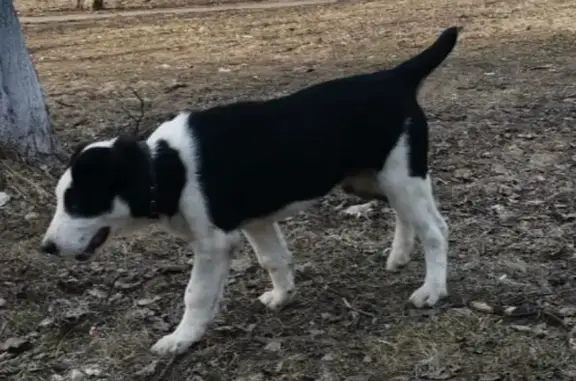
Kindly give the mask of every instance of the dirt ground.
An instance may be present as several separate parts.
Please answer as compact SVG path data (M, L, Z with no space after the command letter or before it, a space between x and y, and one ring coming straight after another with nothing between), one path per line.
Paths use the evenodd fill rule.
M175 8L214 5L222 5L244 3L252 3L265 1L269 2L270 0L104 0L104 9L97 12L102 13L113 11L143 9L170 8ZM47 15L60 13L81 12L90 11L90 8L78 9L78 0L14 0L14 4L20 15L25 16ZM80 4L91 4L91 0L82 0ZM286 0L271 0L273 1L281 2Z
M149 354L149 347L178 322L182 311L182 293L187 281L191 254L184 243L153 229L117 241L88 264L53 262L35 252L53 209L52 189L63 165L28 166L3 160L0 184L13 197L0 211L0 378L14 381L49 380L247 380L360 380L576 380L576 315L574 230L576 222L574 194L576 79L576 4L570 1L393 0L256 11L240 11L26 26L27 41L44 86L57 133L66 147L86 138L106 138L132 128L140 105L128 87L134 88L147 102L142 132L150 131L163 117L182 108L201 108L238 99L260 99L286 93L325 79L391 66L429 44L445 26L465 26L457 49L423 87L420 98L431 120L431 157L437 199L451 226L449 287L451 296L433 309L417 310L406 306L407 297L422 283L424 273L422 253L400 274L385 273L383 250L391 244L394 218L384 204L362 219L343 215L342 208L360 201L336 192L305 213L282 223L296 260L298 299L280 313L268 312L255 300L270 284L245 244L235 260L222 312L202 342L174 362Z

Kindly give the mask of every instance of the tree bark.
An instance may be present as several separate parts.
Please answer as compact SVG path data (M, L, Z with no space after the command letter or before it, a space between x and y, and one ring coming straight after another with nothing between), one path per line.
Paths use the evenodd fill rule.
M0 144L1 148L15 151L29 158L36 158L42 155L51 155L55 153L57 146L51 129L50 118L44 100L44 95L35 69L31 61L12 0L0 0Z
M104 0L93 0L92 9L95 10L100 10L104 9Z
M104 9L104 0L76 0L76 8L81 9L96 10L100 10Z

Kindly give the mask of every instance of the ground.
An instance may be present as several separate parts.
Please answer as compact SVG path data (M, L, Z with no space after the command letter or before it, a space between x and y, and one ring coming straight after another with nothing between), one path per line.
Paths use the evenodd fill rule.
M98 12L103 13L111 11L149 9L168 8L175 8L205 6L218 6L245 3L257 3L265 1L263 0L104 0L104 10ZM90 9L81 9L77 8L78 0L13 0L16 7L20 15L24 16L39 15L68 14L71 12L84 12ZM90 5L93 0L80 0L80 4L85 5ZM287 0L271 0L281 2Z
M183 107L202 108L228 101L273 97L329 78L391 66L428 45L445 26L464 25L461 39L454 52L422 88L420 99L431 120L431 159L437 200L450 225L449 297L433 309L415 310L405 303L424 278L422 253L401 273L386 273L383 253L393 236L393 215L383 204L359 219L342 213L343 208L361 201L335 192L312 209L281 223L296 257L298 299L279 313L267 311L255 300L270 284L245 244L235 260L222 312L204 340L175 362L149 354L149 347L178 322L182 311L182 292L188 277L190 253L184 243L154 229L120 239L89 264L55 262L35 252L55 205L51 191L64 164L35 166L3 160L0 187L13 197L1 210L0 247L0 346L0 378L17 381L87 379L119 380L397 380L576 380L576 342L572 332L576 319L574 227L576 223L574 194L576 79L576 3L565 1L392 0L355 2L297 8L128 18L25 26L29 47L45 89L57 134L66 148L83 139L108 137L133 129L140 108L132 87L147 103L141 129L144 134L165 116Z

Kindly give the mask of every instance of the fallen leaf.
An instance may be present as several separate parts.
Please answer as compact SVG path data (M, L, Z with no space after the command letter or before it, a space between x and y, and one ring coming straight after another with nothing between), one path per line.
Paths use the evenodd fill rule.
M94 365L90 366L88 366L84 368L83 372L88 376L93 376L97 377L102 375L102 370L98 367Z
M66 320L71 321L77 321L81 320L87 316L88 312L86 308L82 306L80 306L76 308L73 308L65 312L64 317Z
M81 371L82 370L76 369L72 369L69 374L68 377L71 381L79 381L86 377L86 374Z
M104 291L97 289L91 289L86 292L90 295L99 299L104 299L108 297L108 293Z
M311 336L318 336L324 334L325 332L324 330L316 329L310 329L309 332Z
M131 282L126 282L119 280L114 283L114 287L118 289L127 290L132 289L137 287L142 283L141 281Z
M44 328L49 326L53 324L55 320L52 318L49 317L44 319L38 324L39 327Z
M558 311L559 315L563 316L564 317L571 317L576 316L576 307L574 306L568 306L562 308Z
M132 320L136 320L145 319L151 317L155 315L155 312L151 310L148 308L140 308L136 309L131 309L126 315L128 319Z
M462 179L466 180L471 179L473 175L471 169L461 168L460 169L456 169L454 172L454 177L459 178L457 179Z
M473 301L469 303L469 307L477 311L487 313L493 313L494 311L493 307L490 306L484 302L477 301Z
M97 326L92 326L89 331L89 335L95 338L99 336L100 334L100 332Z
M271 352L277 352L281 350L282 344L280 341L270 341L264 348L264 350Z
M24 216L25 220L27 220L28 221L37 219L39 216L39 214L35 212L30 212Z
M144 367L135 373L136 376L143 377L147 377L153 375L155 372L158 364L158 360L153 360L148 364Z
M321 361L332 361L336 358L335 357L334 355L329 353L329 354L324 355L321 359Z
M245 272L253 266L252 260L249 258L236 258L231 261L230 267L233 271L241 273Z
M497 374L487 374L480 376L479 381L498 381L502 379L502 376L501 376Z
M0 353L5 352L13 354L19 354L32 349L33 345L29 339L21 337L12 337L0 344Z
M5 192L0 192L0 208L9 202L11 197Z
M160 296L156 296L152 298L146 298L138 300L136 303L139 306L146 306L152 304L161 299L161 297Z
M362 217L366 217L373 211L375 206L377 205L375 201L369 201L369 202L362 204L353 205L349 207L342 211L343 214L351 216L358 218Z

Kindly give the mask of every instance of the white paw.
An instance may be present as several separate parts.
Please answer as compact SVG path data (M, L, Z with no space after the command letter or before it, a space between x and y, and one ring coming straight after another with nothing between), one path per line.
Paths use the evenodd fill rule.
M376 203L375 201L369 201L371 202L351 206L345 209L342 213L358 218L363 217L367 217L368 215L373 209Z
M188 350L191 345L196 342L200 339L202 335L197 333L187 334L182 334L176 331L163 337L159 340L152 346L151 351L152 352L158 355L162 355L173 354L171 355L181 354Z
M277 310L283 307L293 299L295 292L294 290L290 291L282 291L272 290L266 292L259 297L260 302L267 306L269 308L273 310Z
M447 290L445 285L435 284L429 284L425 283L425 284L415 291L408 300L417 308L422 308L426 306L431 307L435 305L439 300L447 296L448 294Z
M407 265L411 259L411 254L407 251L399 251L401 250L396 251L392 250L392 251L388 257L386 265L386 270L392 272L396 272Z

